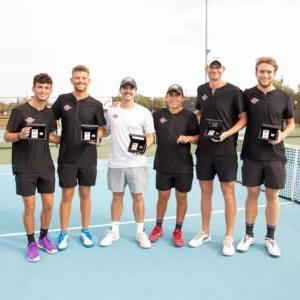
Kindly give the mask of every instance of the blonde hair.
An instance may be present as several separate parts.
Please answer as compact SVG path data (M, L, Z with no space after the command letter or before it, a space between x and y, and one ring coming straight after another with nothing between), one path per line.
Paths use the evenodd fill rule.
M263 63L269 64L273 66L275 70L275 74L278 68L278 65L275 59L271 57L267 56L263 56L258 58L257 57L255 68L256 72L257 70L259 65Z
M78 65L74 67L73 67L72 71L72 75L74 72L82 71L80 72L85 72L89 74L90 73L88 68L86 66L82 65Z

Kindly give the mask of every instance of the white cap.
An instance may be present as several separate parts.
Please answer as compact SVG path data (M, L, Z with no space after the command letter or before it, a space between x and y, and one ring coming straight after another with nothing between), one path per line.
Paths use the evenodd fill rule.
M222 59L221 58L217 56L212 56L214 57L209 57L207 61L207 66L209 66L215 62L218 63L223 67L224 67L224 63Z

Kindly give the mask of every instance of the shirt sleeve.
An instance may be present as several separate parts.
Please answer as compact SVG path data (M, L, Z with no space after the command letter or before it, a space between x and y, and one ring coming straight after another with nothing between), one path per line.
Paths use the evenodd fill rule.
M234 108L236 115L240 115L239 114L246 111L245 102L245 100L243 92L239 89L237 89L234 100Z
M144 129L144 133L146 134L150 134L155 132L154 125L153 117L151 113L149 112L151 111L146 110L145 116L145 120L143 128Z
M104 114L103 106L102 103L99 102L99 105L97 105L97 108L95 116L97 125L100 126L105 126L106 124L106 120Z
M52 115L49 128L50 132L54 132L57 131L57 122L53 112L51 112L51 117Z
M20 111L16 109L13 109L10 116L9 120L6 127L7 130L13 132L19 132L24 126L24 120L22 119L22 115Z
M60 98L59 96L52 106L51 109L54 113L55 119L59 120L61 118L60 103Z
M286 119L290 119L294 117L294 112L293 101L291 97L288 97L286 104L285 110L284 110L283 114L283 118Z
M201 106L201 96L199 88L197 90L197 97L195 107L196 109L201 111L202 107Z
M194 113L192 113L189 120L188 127L188 131L187 129L188 135L195 136L193 135L198 135L200 134L199 129L199 124L197 118Z

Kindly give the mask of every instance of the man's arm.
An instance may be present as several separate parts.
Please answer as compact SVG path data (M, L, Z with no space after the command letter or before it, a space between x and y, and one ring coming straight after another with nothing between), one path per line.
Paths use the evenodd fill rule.
M5 142L16 142L23 139L27 139L30 133L31 127L23 127L20 132L12 132L8 130L6 130L4 134L4 138Z
M49 134L49 142L57 145L60 144L60 136L52 132L50 133Z
M147 146L147 150L148 149L154 144L154 134L152 133L148 134L145 134Z
M286 125L283 131L279 130L279 132L278 137L276 141L270 141L271 144L274 145L281 143L295 128L295 123L294 118L290 118L285 120Z

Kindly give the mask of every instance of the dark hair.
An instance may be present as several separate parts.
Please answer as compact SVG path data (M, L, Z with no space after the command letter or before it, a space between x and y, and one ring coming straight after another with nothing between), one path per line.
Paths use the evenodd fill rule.
M52 85L53 83L52 78L46 73L41 73L36 75L35 75L33 79L33 86L37 85L35 84L38 83L44 84L46 83Z
M89 74L90 73L88 68L86 66L82 65L78 65L74 67L73 66L72 73L73 74L75 72L81 71L85 72Z

